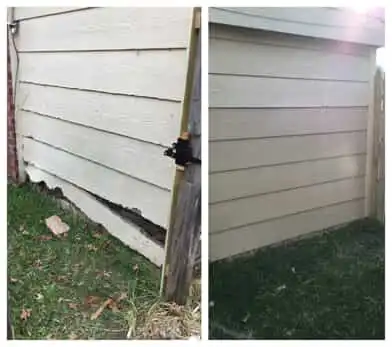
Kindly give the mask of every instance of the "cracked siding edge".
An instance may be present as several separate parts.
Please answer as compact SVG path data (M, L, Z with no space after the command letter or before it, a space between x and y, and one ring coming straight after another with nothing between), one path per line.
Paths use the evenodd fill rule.
M122 241L123 243L144 256L156 265L160 267L163 263L164 257L164 249L142 234L139 227L134 226L126 222L116 215L107 207L85 192L80 189L76 186L65 181L55 176L45 172L28 164L26 170L32 182L38 182L44 181L51 190L57 187L62 189L64 195L86 214L91 220L104 226L110 234Z

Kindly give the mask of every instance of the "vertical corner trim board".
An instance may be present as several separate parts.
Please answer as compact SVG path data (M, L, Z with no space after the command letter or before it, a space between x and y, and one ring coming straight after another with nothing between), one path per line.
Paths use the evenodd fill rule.
M158 267L162 266L164 259L164 248L154 242L147 237L141 232L139 227L126 222L120 217L115 214L107 207L98 201L91 195L76 186L65 181L55 176L45 172L33 166L29 165L26 169L32 182L38 182L44 181L49 188L53 189L57 187L62 189L63 194L70 200L75 203L89 218L95 222L103 225L108 231L112 235L117 238L132 249L143 255Z

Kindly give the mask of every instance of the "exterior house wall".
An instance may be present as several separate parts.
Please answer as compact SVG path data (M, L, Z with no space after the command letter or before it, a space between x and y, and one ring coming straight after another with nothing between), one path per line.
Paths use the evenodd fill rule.
M20 62L17 87L16 117L26 172L32 174L36 180L44 179L49 175L130 209L137 208L145 218L160 226L167 227L175 168L174 163L163 156L163 151L179 134L188 60L188 49L193 9L187 8L15 8L14 18L19 20L19 31L15 37Z
M222 7L220 8L211 8L209 12L210 18L210 22L240 27L277 32L309 37L362 44L373 46L383 46L385 38L385 31L384 27L385 15L383 10L379 11L374 15L356 12L349 8L321 7L296 7L238 8Z
M317 31L315 25L330 23L327 12L312 10L312 15L305 11L300 12L290 9L211 9L210 14L209 73L209 142L210 260L222 259L280 241L354 220L366 216L365 206L369 140L367 135L371 106L375 48L356 43L331 41L334 31ZM279 29L270 25L262 16L280 16L280 22L289 21L310 20L314 22L289 29L284 22ZM370 35L367 39L363 36L359 41L372 40ZM248 17L258 17L253 22Z

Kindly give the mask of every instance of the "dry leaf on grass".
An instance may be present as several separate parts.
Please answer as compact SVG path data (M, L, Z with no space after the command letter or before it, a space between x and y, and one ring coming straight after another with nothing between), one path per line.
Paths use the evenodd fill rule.
M53 238L53 236L49 235L40 235L42 236L38 236L38 240L42 241L46 241L54 239Z
M111 244L110 240L107 240L103 243L102 248L104 249L110 246L110 242Z
M108 305L108 307L109 309L116 313L120 311L120 310L116 302L114 301L112 302Z
M91 244L88 244L87 247L88 250L96 252L98 249L99 248Z
M34 262L33 266L38 269L41 270L42 268L42 261L39 259L38 259Z
M128 293L122 292L116 300L117 304L118 303L123 300L126 299L128 295L126 294Z
M111 276L111 272L103 271L97 271L97 278L101 277L110 278Z
M109 310L110 309L114 312L119 312L121 308L120 303L122 301L128 297L127 293L123 292L118 296L118 298L108 305Z
M133 266L133 269L136 273L139 269L139 266L140 265L136 264Z
M56 281L61 282L63 282L67 280L67 276L63 275L60 275L56 277Z
M31 315L32 310L30 309L25 309L23 308L21 312L20 318L23 320L27 320Z
M105 309L107 307L110 305L112 305L114 301L112 300L114 299L110 298L106 300L98 309L91 317L91 320L96 320L102 313Z
M70 229L68 225L62 221L60 217L56 215L50 217L45 220L46 226L51 230L53 234L57 236L67 233L69 230Z
M11 277L10 280L11 283L17 283L20 281L18 279Z
M104 235L103 234L99 232L95 232L91 235L95 238L100 238Z
M143 314L143 317L136 319L136 323L132 326L131 326L126 338L143 339L189 339L189 337L200 336L201 317L200 310L195 310L188 307L180 306L173 303L164 303L160 302L153 305L148 311Z
M68 304L69 308L74 309L78 309L79 305L75 303L70 303Z
M101 298L97 296L87 296L84 301L85 305L89 307L97 306L101 300Z

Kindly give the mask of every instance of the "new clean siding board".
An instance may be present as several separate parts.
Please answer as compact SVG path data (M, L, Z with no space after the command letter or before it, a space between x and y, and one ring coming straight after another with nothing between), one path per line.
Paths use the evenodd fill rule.
M368 112L367 107L354 107L350 108L287 108L263 109L262 111L258 108L226 109L228 108L216 109L210 109L209 126L215 129L213 134L211 134L210 139L215 140L224 140L245 139L267 137L320 134L327 133L337 133L347 131L361 131L366 130Z
M279 218L260 223L245 226L235 229L228 230L224 232L211 234L209 242L210 246L210 260L214 261L232 256L252 250L256 248L282 241L309 233L352 221L363 217L364 213L364 199L356 199L356 200L345 202Z
M210 154L211 160L209 168L211 172L217 172L250 168L259 166L276 165L291 162L306 161L341 156L364 153L366 152L366 132L352 132L332 134L293 136L243 140L235 141L222 141L210 143Z
M137 208L145 218L167 228L175 168L173 162L163 156L164 147L169 146L179 134L188 60L188 50L193 8L128 8L16 8L14 14L16 19L21 19L19 33L14 37L19 53L19 65L16 107L19 133L24 147L23 157L28 167L35 167L73 185L130 209Z
M342 45L310 38L211 24L209 52L209 142L210 260L217 260L310 232L326 228L364 216L364 207L367 141L367 130L371 67L369 49L352 44Z
M352 42L367 45L382 46L384 41L385 32L382 20L350 10L344 10L340 8L312 7L306 9L293 7L283 8L210 8L209 13L210 21L215 23L236 26L245 27L253 29L264 30L287 33L297 35L323 39Z
M362 154L333 158L321 159L271 166L260 167L217 173L210 176L210 203L215 203L234 199L244 197L291 189L306 186L316 185L324 182L332 181L365 175L365 163L366 155Z
M275 78L269 77L247 76L217 75L210 75L209 87L211 99L210 106L214 108L253 107L336 107L367 106L368 102L368 94L369 88L367 83L359 82L345 82L332 80L324 81L309 79L290 79L279 77Z
M356 199L364 197L364 178L351 178L334 182L320 184L313 186L282 191L250 197L212 205L210 209L210 232L220 231L279 217L338 203L344 201Z

